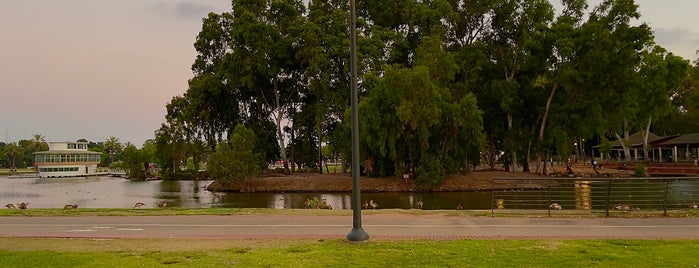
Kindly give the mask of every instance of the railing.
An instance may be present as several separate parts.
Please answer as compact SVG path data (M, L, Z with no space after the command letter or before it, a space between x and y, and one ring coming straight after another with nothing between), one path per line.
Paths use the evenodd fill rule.
M667 216L669 211L682 211L695 209L699 203L699 177L654 177L650 178L498 178L493 180L493 186L491 208L492 215L501 214L552 215L552 214L569 215L603 213L608 216L619 213L655 213Z

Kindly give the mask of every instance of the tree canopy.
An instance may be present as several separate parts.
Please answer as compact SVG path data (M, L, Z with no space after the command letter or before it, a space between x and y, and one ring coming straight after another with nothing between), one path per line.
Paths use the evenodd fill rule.
M697 118L697 67L655 44L652 29L639 21L638 5L632 0L606 0L589 9L585 0L561 0L562 10L555 10L548 0L478 0L382 1L360 1L358 7L358 73L360 84L360 134L364 171L373 176L411 174L423 185L439 184L444 174L463 172L483 161L492 164L497 158L511 168L528 170L532 156L537 156L536 167L544 156L569 154L574 141L583 139L605 141L626 136L628 132L648 129L652 122L670 122L669 118ZM188 155L203 157L241 124L256 135L254 150L267 164L282 159L287 173L294 166L319 167L324 161L322 146L333 148L346 163L349 153L349 15L347 1L313 0L306 4L299 0L232 0L232 10L220 14L212 13L202 20L202 28L194 43L198 55L191 68L194 74L185 93L172 99L167 106L167 120L156 133L155 144L164 167L176 170ZM655 124L666 131L681 129L664 123Z

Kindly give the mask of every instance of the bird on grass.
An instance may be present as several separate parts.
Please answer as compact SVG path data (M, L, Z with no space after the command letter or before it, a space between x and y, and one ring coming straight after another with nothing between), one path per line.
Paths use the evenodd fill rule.
M134 209L143 207L144 205L145 207L145 204L141 202L136 202L138 203L135 203L133 207Z
M65 205L63 209L63 210L67 210L76 209L78 208L78 205L76 204L67 204L69 205Z
M555 203L551 203L549 206L549 209L557 210L561 210L562 208L563 207L559 204L554 202Z
M17 204L19 209L27 209L29 202L23 202L18 204Z
M10 203L8 204L6 204L5 207L9 209L16 209L15 205Z

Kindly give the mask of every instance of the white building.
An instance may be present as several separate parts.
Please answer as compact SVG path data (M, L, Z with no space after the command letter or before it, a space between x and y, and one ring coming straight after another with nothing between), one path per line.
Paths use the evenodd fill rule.
M101 153L88 151L88 142L48 142L49 147L49 151L37 152L34 153L35 161L35 165L38 171L38 175L43 178L56 177L73 177L80 176L103 175L97 171L97 167L101 160Z

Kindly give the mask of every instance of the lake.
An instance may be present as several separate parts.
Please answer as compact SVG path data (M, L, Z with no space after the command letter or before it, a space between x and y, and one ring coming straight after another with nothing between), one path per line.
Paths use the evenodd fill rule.
M147 207L156 207L162 201L168 201L168 207L201 208L219 207L234 208L274 208L278 209L293 208L303 208L305 200L316 198L324 200L335 209L351 209L351 193L221 193L206 191L205 187L213 181L131 181L123 178L113 177L53 178L10 178L0 176L0 205L11 203L29 202L29 208L62 208L67 204L76 204L81 208L131 208L137 202L145 203ZM491 192L464 192L414 193L403 192L399 193L362 193L362 201L374 200L379 205L379 209L393 208L403 209L414 208L419 199L424 201L424 209L455 209L459 203L466 209L490 209L491 199Z

